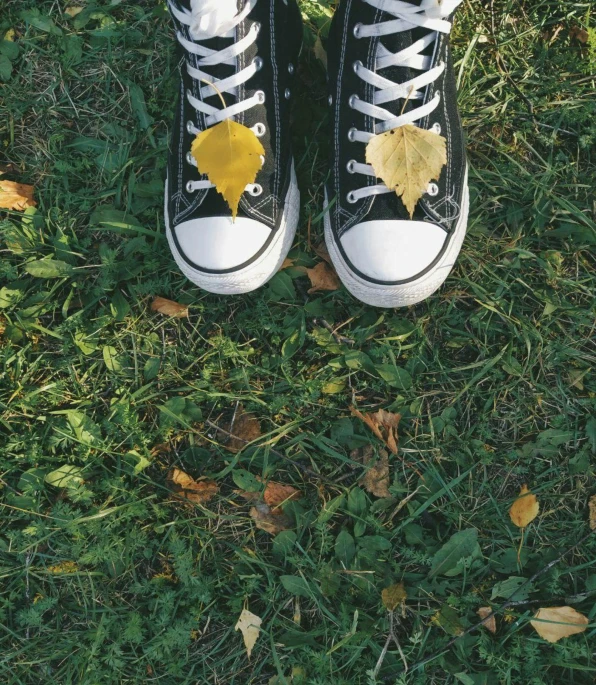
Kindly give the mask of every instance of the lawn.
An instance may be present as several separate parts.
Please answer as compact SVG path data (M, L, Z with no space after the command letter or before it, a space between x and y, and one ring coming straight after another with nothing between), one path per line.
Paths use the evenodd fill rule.
M345 290L311 293L306 270L321 262L323 183L327 172L328 142L323 52L330 14L328 1L302 0L306 36L298 75L294 135L303 213L290 265L254 294L229 298L208 295L184 280L167 249L162 208L168 137L177 86L177 58L166 6L154 0L0 0L0 47L0 155L2 178L35 185L36 209L0 213L0 676L3 685L93 685L159 683L164 685L589 684L596 678L596 535L590 535L588 501L596 492L595 248L596 244L596 32L589 2L542 0L467 0L458 13L453 42L471 169L471 218L463 251L446 285L426 302L404 310L375 310L354 300ZM571 606L590 620L585 631L550 644L530 625L537 608ZM536 495L541 510L520 535L508 512L524 484ZM381 410L401 415L393 451L358 417ZM263 620L250 659L236 624L244 608ZM156 296L181 304L175 317L151 309ZM200 481L188 498L173 482L174 473ZM478 624L484 607L496 609L496 633Z

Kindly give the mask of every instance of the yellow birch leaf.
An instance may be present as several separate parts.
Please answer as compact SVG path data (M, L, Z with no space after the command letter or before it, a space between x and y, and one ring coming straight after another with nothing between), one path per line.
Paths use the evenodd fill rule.
M407 596L407 592L402 581L401 583L394 584L383 589L381 595L383 604L388 611L393 612L399 607L404 607Z
M538 515L540 507L536 496L530 492L527 486L523 485L520 491L519 497L515 500L510 509L510 517L512 521L517 527L524 528Z
M394 190L401 199L411 218L417 203L426 191L431 180L438 180L442 169L447 162L446 139L433 131L425 130L411 124L408 124L372 137L366 148L366 161L371 164L377 177L381 179L389 189Z
M584 632L589 622L588 618L571 607L565 606L561 607L540 608L535 615L534 620L530 620L531 624L541 637L549 642L554 643L563 638L575 634Z
M0 208L5 209L22 211L30 207L35 207L37 204L33 198L34 187L30 185L22 184L9 181L0 181Z
M236 631L240 630L243 636L244 642L247 652L248 658L250 658L253 648L259 636L262 619L258 616L246 609L243 609L235 627Z
M252 130L243 125L231 120L224 120L218 124L199 133L192 144L191 152L197 163L199 172L208 176L210 182L214 184L218 192L224 197L232 212L232 218L236 218L241 197L246 185L254 182L262 164L261 156L265 154L263 146Z

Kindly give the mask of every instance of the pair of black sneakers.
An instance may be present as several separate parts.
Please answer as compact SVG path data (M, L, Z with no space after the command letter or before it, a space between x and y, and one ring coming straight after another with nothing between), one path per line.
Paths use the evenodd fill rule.
M328 81L332 144L326 188L325 241L338 274L352 295L371 305L391 307L410 305L425 299L444 282L459 252L466 230L468 210L467 168L449 45L452 16L462 0L341 0L332 22L328 45ZM165 210L168 241L178 266L191 281L210 292L225 294L245 293L258 288L278 271L292 244L299 217L299 195L291 150L290 111L302 38L302 19L295 0L168 0L179 42L185 54L170 151ZM408 124L435 131L446 139L447 161L437 182L430 183L411 218L399 197L382 183L365 159L365 145L373 136ZM251 128L264 146L263 164L254 182L245 187L235 221L223 197L198 169L190 149L196 134L228 118Z

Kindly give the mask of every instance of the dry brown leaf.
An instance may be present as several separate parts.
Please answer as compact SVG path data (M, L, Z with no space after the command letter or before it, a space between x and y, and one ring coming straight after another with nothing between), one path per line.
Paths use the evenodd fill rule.
M175 468L168 474L168 478L173 485L175 490L179 496L192 502L198 504L205 504L215 496L218 492L219 488L216 482L212 480L206 480L196 481L190 476L179 469Z
M398 451L397 445L398 439L397 429L402 415L395 413L391 413L381 409L376 412L364 414L352 406L351 413L356 417L363 421L373 432L377 437L385 443L388 448L393 454L397 455Z
M489 619L485 621L482 625L488 629L491 633L495 634L497 629L496 624L496 618L493 614ZM484 619L492 613L492 609L489 607L482 607L478 609L477 613L481 619Z
M286 258L282 264L281 268L280 266L280 271L290 267L294 266L295 262L295 260L288 258Z
M360 482L367 491L377 497L382 498L387 498L392 496L388 488L390 481L390 475L389 456L386 450L380 450L379 455L376 461L372 449L363 451L363 464L368 468Z
M244 608L235 627L235 631L240 630L243 636L245 646L247 651L247 655L249 659L253 648L259 636L262 620L263 619Z
M30 185L21 184L10 181L0 181L0 208L5 209L22 211L30 207L35 207L38 203L33 199L34 187Z
M332 261L327 248L326 243L323 241L313 248L313 250L317 256L318 256L329 264L331 265Z
M157 296L153 301L151 305L151 310L175 318L182 318L188 316L188 305L183 305L174 301Z
M266 486L263 496L265 503L271 508L273 513L277 513L280 509L280 506L288 501L300 499L301 495L300 491L289 485L285 485L277 482L269 481Z
M226 423L222 428L226 433L231 434L231 437L226 435L227 439L224 445L227 450L236 454L249 443L261 437L261 428L260 423L256 416L249 412L245 413L242 405L239 405L234 417L230 423Z
M592 495L589 501L589 524L591 530L596 530L596 495Z
M411 218L418 201L427 191L429 182L440 177L441 171L447 162L446 139L436 132L420 128L412 124L408 124L374 136L367 143L366 152L366 162L371 164L376 176L381 179L389 189L394 190L402 200Z
M407 593L403 582L392 585L383 589L381 595L383 604L388 611L392 612L401 606L403 614L405 607L405 602L407 598Z
M261 503L251 507L249 514L254 521L256 526L260 529L272 535L276 535L282 531L290 529L291 525L289 519L277 508L277 513L273 512L266 504Z
M541 637L549 642L554 643L565 637L584 632L589 622L588 618L571 607L567 606L559 607L540 608L530 622L531 624Z
M305 269L311 283L311 287L308 291L308 294L312 294L320 291L334 291L340 288L341 284L339 278L333 268L325 262L321 262L314 267Z
M585 28L575 25L570 29L569 33L570 39L575 39L584 44L589 43L589 33Z
M523 485L520 491L519 497L514 501L510 509L510 517L512 521L517 527L524 528L538 515L540 507L536 496L530 492L527 486Z

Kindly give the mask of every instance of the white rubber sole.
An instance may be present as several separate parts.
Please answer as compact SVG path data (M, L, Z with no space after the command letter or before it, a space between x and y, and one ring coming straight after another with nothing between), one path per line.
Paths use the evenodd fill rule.
M372 283L358 276L346 263L336 245L331 228L329 213L325 214L324 220L325 230L325 239L329 253L340 279L352 295L366 304L378 307L391 308L409 306L420 302L426 299L444 283L453 267L462 245L466 232L468 220L469 205L468 173L466 169L464 182L465 186L461 209L461 213L448 247L438 263L430 270L419 278L403 284L391 286Z
M299 220L300 202L300 196L293 164L292 164L290 184L284 204L284 208L279 229L275 238L264 253L253 263L241 270L225 274L211 274L195 269L184 260L174 242L168 220L167 203L167 182L166 180L165 220L167 237L170 249L179 268L190 281L201 288L211 293L229 295L247 293L257 289L268 281L280 268L292 245Z

